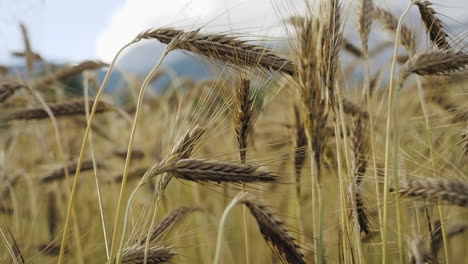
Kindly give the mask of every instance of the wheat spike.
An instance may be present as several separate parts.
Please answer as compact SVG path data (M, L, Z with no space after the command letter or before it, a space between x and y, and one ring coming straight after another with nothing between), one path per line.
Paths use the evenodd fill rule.
M248 138L251 133L253 129L254 117L254 107L253 100L250 94L250 80L244 79L242 78L237 86L236 93L236 99L234 105L233 122L236 135L237 139L237 143L239 152L241 163L245 163L246 157L246 153Z
M452 48L448 42L448 35L446 31L445 32L445 27L441 20L436 16L437 12L431 7L432 3L428 1L414 1L418 8L424 25L431 41L435 45L440 49L447 49Z
M202 34L197 30L186 32L185 31L171 28L160 28L142 33L136 39L148 39L153 38L158 40L163 43L168 44L177 37L184 36L184 40L175 47L186 50L206 57L215 59L229 64L235 66L243 66L255 68L263 68L268 70L279 71L292 75L295 71L295 66L289 61L278 56L275 51L258 45L249 44L245 41L239 40L233 37L222 34Z
M224 182L244 183L261 182L273 182L276 180L276 176L269 172L259 170L258 166L243 164L239 164L227 162L202 160L203 159L180 159L179 161L164 165L158 170L161 172L166 172L171 173L174 177L186 180L198 182L215 182L219 183Z
M395 35L398 23L398 19L392 14L388 11L382 8L374 7L372 14L374 19L380 23L386 29ZM403 24L401 29L400 42L401 44L408 52L411 55L415 54L416 50L415 40L414 39L414 35L411 30L407 26Z
M0 103L4 102L5 101L12 96L20 89L25 87L24 85L18 82L10 81L0 81Z
M358 31L360 35L362 46L363 53L367 55L368 53L368 41L372 23L372 19L373 1L371 0L360 0L359 5L357 11L357 15L356 26Z
M301 172L305 162L307 151L307 138L302 120L299 109L295 105L294 110L295 128L294 126L295 131L293 139L294 145L294 165L295 171L296 187L297 193L300 197L301 189Z
M59 180L65 179L65 175L63 166L61 167L56 169L48 173L40 178L39 182L44 184ZM81 167L81 171L85 171L94 169L93 168L93 164L92 160L84 160L82 163ZM77 164L77 162L72 162L67 165L67 171L72 174L76 172Z
M194 150L196 145L200 140L206 131L203 127L196 126L192 129L189 129L183 137L175 144L168 157L164 162L173 162L181 159L185 159L190 158ZM172 174L164 173L158 181L156 189L158 193L158 196L162 195L167 186L172 178ZM160 164L156 164L146 172L144 178L148 179L154 176L158 169Z
M428 178L429 179L413 180L409 179L401 182L399 192L402 197L412 197L433 200L439 200L447 202L450 204L457 205L463 207L468 207L468 182L461 181L456 179Z
M432 253L437 253L441 246L443 241L441 224L440 221L436 221L434 225L434 227L431 233L431 247L435 252ZM468 229L468 223L464 222L457 222L453 223L447 223L445 224L446 234L447 238L449 238L457 235L462 233L466 230Z
M357 213L359 226L361 231L368 235L370 234L368 216L367 211L365 205L365 200L360 187L365 172L367 167L367 159L369 148L367 137L367 133L365 130L365 126L362 119L360 117L353 119L353 126L350 145L353 155L353 159L352 163L354 176L354 186L355 190L354 193L355 197L354 198L356 206Z
M43 89L57 82L61 82L78 74L86 70L96 70L108 65L106 63L99 61L85 61L75 66L66 67L55 72L45 76L41 78L36 81L33 87L36 89Z
M147 264L157 264L168 263L173 259L176 254L171 248L162 246L156 246L154 247L150 247L147 254ZM121 262L123 264L143 264L144 260L145 246L133 246L135 247L130 247L123 250Z
M151 244L155 243L159 241L176 225L181 222L190 214L200 209L193 207L180 207L168 213L154 229L151 233L149 240ZM140 240L140 245L144 245L146 241L146 236Z
M74 100L67 102L49 105L52 112L56 117L68 116L79 115L85 115L85 105L83 100ZM35 108L33 109L19 110L10 114L9 118L13 120L23 120L44 119L49 117L46 111L42 108ZM100 101L97 107L96 113L101 113L109 111L112 109L110 105L102 101ZM91 99L89 101L89 105L93 105L95 100Z
M289 236L288 230L282 221L270 210L266 204L254 197L250 195L242 202L247 206L254 217L265 240L272 245L272 248L281 260L283 260L288 263L301 264L305 264L304 256L300 251L300 246L297 245L293 237Z
M428 262L431 260L431 256L428 250L425 245L425 242L422 236L418 236L408 242L408 247L410 258L410 264L423 264Z
M466 72L466 67L468 63L468 54L451 49L446 49L444 50L427 50L417 54L406 62L401 69L399 76L401 82L414 73L421 76L432 75L445 76L463 73Z

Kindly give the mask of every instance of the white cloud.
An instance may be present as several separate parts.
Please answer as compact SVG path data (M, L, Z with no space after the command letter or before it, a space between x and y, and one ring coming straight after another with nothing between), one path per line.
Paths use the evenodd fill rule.
M151 28L155 28L163 26L178 26L187 29L203 26L209 30L220 32L234 30L242 32L258 32L262 29L269 28L275 23L276 19L275 11L270 0L171 0L126 0L125 4L119 9L114 14L107 29L100 35L97 41L96 53L99 58L108 61L112 59L118 49L133 39L138 33Z
M271 35L275 25L279 25L277 12L283 17L297 12L303 4L305 0L126 0L123 6L114 13L108 27L100 36L97 41L96 52L98 57L109 62L113 58L118 49L131 40L139 33L147 29L165 26L181 27L185 29L191 29L203 26L209 31L221 32L226 31L233 31L244 33L253 33L265 35ZM396 0L391 2L381 1L386 8L395 8L401 11L409 4L409 0ZM466 0L451 0L451 6L460 6L466 12ZM444 13L454 19L459 18L454 14L459 14L460 10L448 8ZM346 0L343 6L352 9L356 1ZM353 25L353 20L347 22ZM438 9L444 7L439 5Z

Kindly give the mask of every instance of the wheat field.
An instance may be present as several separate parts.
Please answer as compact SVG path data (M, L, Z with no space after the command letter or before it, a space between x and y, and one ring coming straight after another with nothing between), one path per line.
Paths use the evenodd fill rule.
M142 32L118 52L112 62L88 61L58 69L48 69L40 77L33 73L37 61L48 63L29 43L27 28L23 24L24 51L14 55L24 58L28 74L22 78L0 65L0 263L120 263L124 264L189 263L468 263L468 54L463 33L455 34L444 22L444 18L430 1L409 1L404 13L396 14L369 0L359 0L346 7L339 0L305 1L304 13L282 19L287 48L274 48L241 38L234 32L208 32L202 28L156 28ZM108 80L121 53L144 39L166 44L165 51L146 78L129 82L122 94L105 92ZM180 77L173 78L167 90L156 92L147 87L167 73L161 65L167 55L176 50L181 50L219 69L210 79L198 81ZM383 45L368 41L370 34L377 30L388 32L389 39ZM410 10L417 11L423 30L420 34L405 18ZM353 43L343 34L348 23L359 42ZM79 90L68 88L67 81L80 76ZM376 58L385 51L393 53L390 60L383 62ZM108 72L101 83L95 73L100 68ZM363 78L356 78L355 71L361 71ZM345 55L353 59L343 61Z

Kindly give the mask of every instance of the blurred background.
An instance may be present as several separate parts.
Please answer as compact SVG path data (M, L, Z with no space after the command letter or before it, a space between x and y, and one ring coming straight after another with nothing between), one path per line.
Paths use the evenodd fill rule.
M24 59L13 54L24 51L24 46L19 24L23 23L27 29L33 51L40 55L46 62L60 65L77 63L89 59L98 59L109 63L119 48L135 37L138 33L153 28L165 26L180 27L187 30L203 27L207 32L234 32L246 38L254 34L264 36L263 43L287 52L287 37L284 33L282 19L290 15L299 14L303 8L303 0L121 0L82 0L78 1L66 0L0 0L0 64L12 68L20 74L24 65ZM164 47L156 41L143 41L126 52L117 63L118 71L144 77L158 59ZM463 43L468 32L468 1L464 0L439 1L433 1L452 34ZM188 77L198 80L210 75L210 68L198 59L181 52L173 52L165 61L165 67L171 70L175 75ZM375 1L380 5L393 10L395 14L401 14L410 0L393 0L391 1ZM415 7L406 21L422 39L425 35ZM346 36L356 45L360 43L352 23L347 23ZM353 11L354 7L351 0L343 1L344 8ZM370 36L374 39L390 38L383 32L378 36ZM352 18L355 12L344 12Z

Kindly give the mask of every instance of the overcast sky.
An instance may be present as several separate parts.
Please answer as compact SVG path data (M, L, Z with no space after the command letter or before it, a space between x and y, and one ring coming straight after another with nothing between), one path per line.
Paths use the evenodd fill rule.
M244 33L258 33L268 35L274 27L279 25L279 14L284 15L299 10L303 0L115 0L0 0L0 64L12 63L11 52L22 50L23 46L18 24L22 22L28 27L33 49L49 60L61 62L78 61L85 59L100 59L109 61L120 47L136 36L140 32L150 28L164 26L180 26L187 29L206 24L211 31L227 31L231 30ZM468 30L468 0L437 0L435 8L445 16L442 20L450 25L454 24L466 34ZM385 7L393 9L395 14L400 14L410 0L377 1ZM352 10L354 1L346 0L343 8Z

